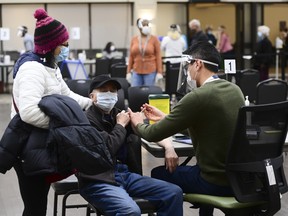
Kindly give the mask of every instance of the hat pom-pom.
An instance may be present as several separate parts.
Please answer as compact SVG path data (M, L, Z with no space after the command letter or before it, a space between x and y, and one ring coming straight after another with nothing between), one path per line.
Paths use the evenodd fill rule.
M40 8L41 9L37 9L34 14L34 17L38 20L40 20L46 18L48 15L46 11L44 9Z

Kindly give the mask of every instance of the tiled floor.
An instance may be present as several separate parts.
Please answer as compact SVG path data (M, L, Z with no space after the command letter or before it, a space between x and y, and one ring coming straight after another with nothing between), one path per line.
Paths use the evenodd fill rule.
M0 216L20 216L22 212L23 206L20 196L18 185L17 178L13 169L4 174L0 174ZM10 111L11 95L0 94L0 137L1 137L10 119ZM144 171L144 175L150 175L150 172L153 167L163 164L163 159L155 158L148 153L144 148L142 152L143 167ZM282 209L275 216L284 216L288 215L288 193L283 195L282 202ZM67 216L82 216L86 215L85 209L68 209L67 212ZM47 216L52 216L53 210L53 189L50 189L48 201L48 211ZM184 203L184 216L198 215L198 211L194 209L189 208L190 204ZM84 202L84 200L78 195L72 195L68 200L69 203L75 203ZM214 216L223 216L224 214L218 210L215 210ZM285 160L285 171L288 175L288 160ZM58 206L61 206L62 199L60 197ZM195 161L193 160L189 163L194 163ZM59 209L58 216L61 212ZM181 162L183 159L181 157Z

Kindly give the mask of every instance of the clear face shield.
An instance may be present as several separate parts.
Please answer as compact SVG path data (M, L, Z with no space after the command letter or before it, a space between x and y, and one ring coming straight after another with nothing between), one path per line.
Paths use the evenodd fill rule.
M179 72L178 78L177 89L177 93L178 93L184 96L192 90L190 86L187 84L188 68L189 65L194 63L197 60L199 60L203 62L204 63L212 65L218 67L218 64L206 60L198 59L193 58L191 55L182 55L181 60Z
M187 80L188 68L189 64L193 63L195 60L192 56L188 55L182 55L181 60L179 72L178 78L177 89L177 93L178 93L183 96L190 92L192 89L189 88L189 85L187 85Z

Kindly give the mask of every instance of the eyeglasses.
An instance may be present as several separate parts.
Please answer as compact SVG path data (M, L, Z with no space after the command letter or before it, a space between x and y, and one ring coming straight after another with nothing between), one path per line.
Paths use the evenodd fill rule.
M183 70L185 77L187 74L188 68L190 64L193 65L196 60L194 59L190 61L184 61L183 64L184 72Z
M182 61L186 62L187 65L187 62L189 66L189 64L193 64L196 60L199 60L203 62L204 63L205 63L218 67L218 63L217 65L216 63L201 59L195 59L190 55L182 55Z
M65 44L59 44L62 46L69 47L69 43L68 42Z

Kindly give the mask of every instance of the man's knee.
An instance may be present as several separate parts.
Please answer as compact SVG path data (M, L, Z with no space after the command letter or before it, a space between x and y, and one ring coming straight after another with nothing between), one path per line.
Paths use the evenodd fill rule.
M151 171L151 177L154 178L163 180L164 176L164 175L166 172L166 170L164 166L160 166L153 168Z

